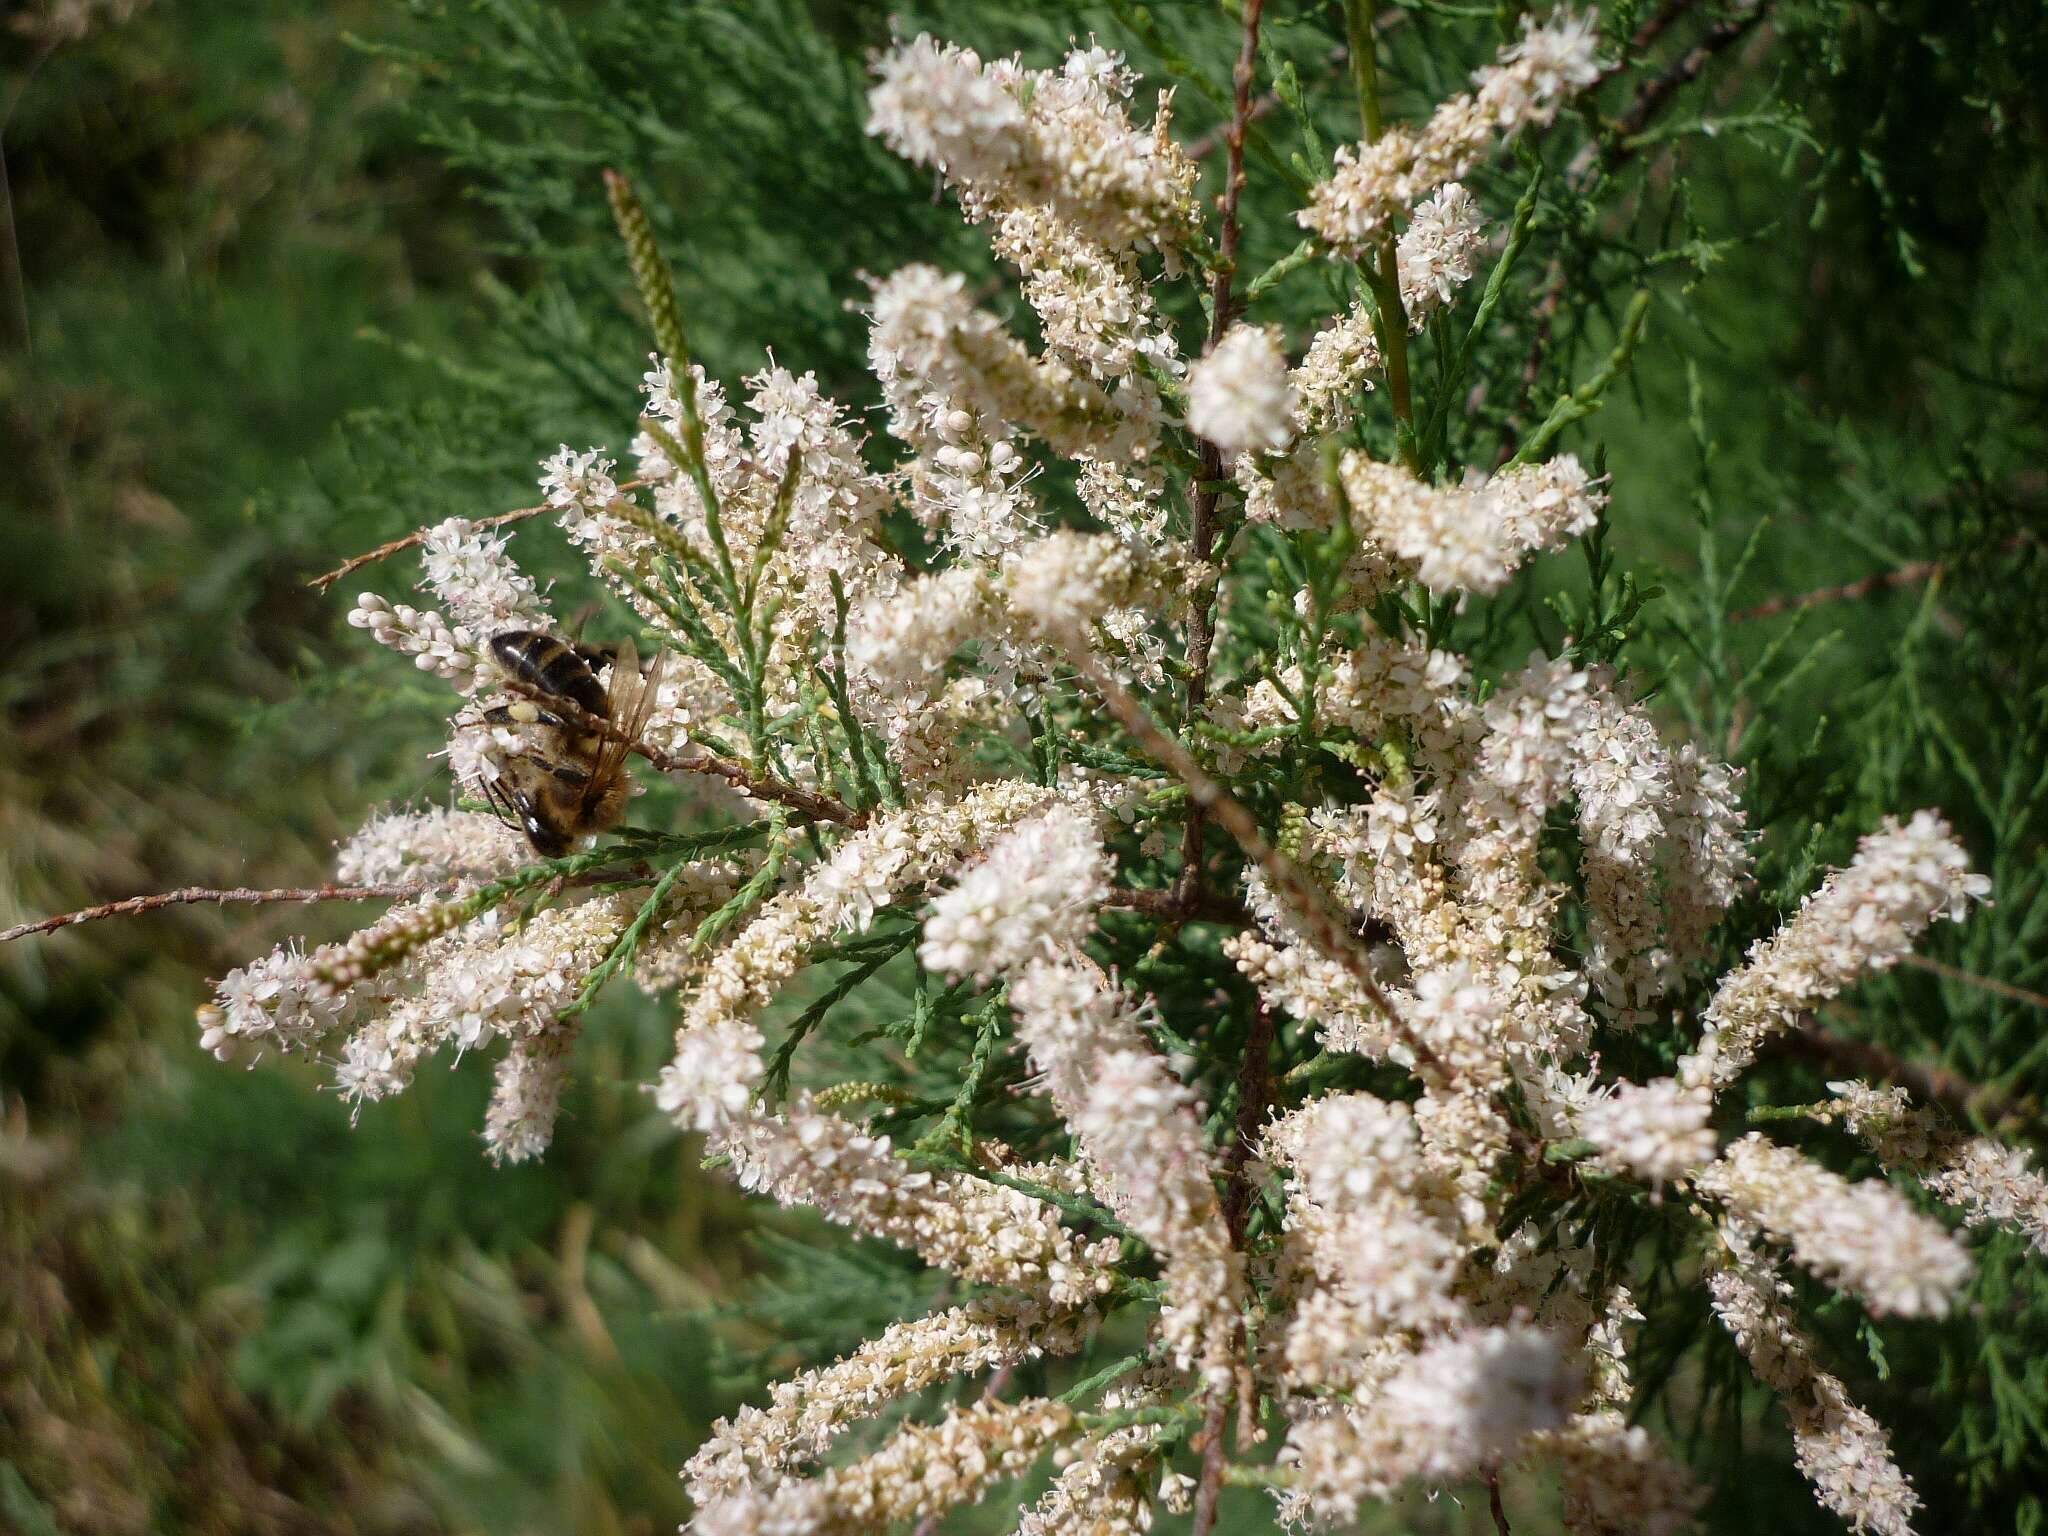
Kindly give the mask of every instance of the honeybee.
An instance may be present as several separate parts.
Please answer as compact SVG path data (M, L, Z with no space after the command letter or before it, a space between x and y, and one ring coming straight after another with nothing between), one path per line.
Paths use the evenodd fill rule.
M486 725L519 727L524 749L501 757L499 775L481 787L502 820L521 829L542 857L561 857L581 838L610 829L623 817L631 789L624 760L644 729L656 701L659 668L644 678L630 639L611 652L579 647L542 632L516 630L500 633L490 641L491 656L506 673L539 696L493 707L482 716ZM602 731L548 708L548 699L562 700L606 722ZM609 686L601 685L591 663L610 660Z

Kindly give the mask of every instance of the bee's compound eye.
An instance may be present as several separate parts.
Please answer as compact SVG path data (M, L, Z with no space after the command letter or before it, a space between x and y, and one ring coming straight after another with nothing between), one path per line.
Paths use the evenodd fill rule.
M571 840L563 831L545 824L534 810L523 805L521 818L528 839L536 851L546 858L557 858L569 852Z

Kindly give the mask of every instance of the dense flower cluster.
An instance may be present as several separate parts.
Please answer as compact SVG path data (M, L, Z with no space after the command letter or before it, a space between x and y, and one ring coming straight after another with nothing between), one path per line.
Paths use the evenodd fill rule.
M1362 531L1387 551L1414 566L1416 578L1435 593L1495 592L1530 554L1557 547L1594 526L1604 501L1574 456L1566 454L1541 465L1515 468L1459 488L1425 486L1403 469L1353 453L1344 460L1341 480Z
M1938 1224L1916 1212L1896 1189L1882 1181L1849 1182L1796 1153L1752 1133L1726 1148L1719 1162L1699 1173L1696 1187L1722 1201L1732 1217L1784 1242L1798 1261L1835 1285L1861 1292L1873 1313L1943 1314L1970 1273L1968 1254Z
M1953 1132L1898 1090L1845 1081L1808 1114L1845 1121L1887 1171L1857 1182L1759 1133L1727 1141L1735 1089L1766 1044L1989 891L1939 814L1888 822L1725 977L1708 976L1753 864L1740 772L1670 726L1584 635L1501 666L1516 619L1484 600L1605 516L1611 488L1547 439L1467 470L1410 431L1388 457L1360 418L1394 351L1465 294L1487 262L1488 224L1464 177L1498 139L1548 123L1600 74L1593 17L1533 16L1471 91L1338 156L1299 217L1329 254L1396 267L1302 338L1221 304L1201 349L1176 334L1158 286L1216 268L1196 162L1173 141L1167 102L1141 127L1125 61L1093 45L1042 71L918 37L875 60L870 130L947 185L1021 283L1032 340L961 275L918 263L873 280L865 312L886 444L860 438L860 414L772 360L734 395L684 357L655 357L635 408L630 479L601 451L563 448L542 467L544 510L631 617L649 666L632 719L588 720L589 700L636 697L627 649L561 651L567 704L512 685L490 645L505 629L556 629L544 594L493 529L456 518L419 539L426 609L363 596L351 621L452 687L454 776L496 810L549 804L601 772L665 778L684 812L620 835L577 822L537 860L514 828L470 806L378 816L340 850L342 880L402 887L400 903L341 943L283 949L227 975L201 1023L206 1048L324 1052L357 1106L400 1092L434 1051L495 1055L483 1142L501 1160L538 1156L553 1136L587 1009L617 975L675 999L677 1030L650 1102L744 1187L947 1271L948 1304L782 1382L718 1427L685 1469L699 1533L802 1536L934 1521L1045 1460L1055 1471L1019 1531L1133 1533L1193 1503L1212 1519L1217 1459L1279 1441L1243 1473L1304 1528L1345 1524L1370 1501L1512 1471L1554 1476L1573 1532L1682 1531L1701 1501L1685 1469L1635 1414L1634 1333L1681 1248L1757 1378L1781 1401L1816 1496L1858 1531L1906 1532L1916 1500L1885 1439L1801 1329L1782 1259L1884 1318L1940 1317L1962 1307L1972 1254L1889 1175L2048 1249L2048 1188L2019 1152ZM1012 1392L1026 1363L1103 1351L1135 1352L1054 1400ZM880 1029L842 1030L834 1007L884 967L903 982ZM983 1375L988 1387L929 1414L920 1393ZM896 541L914 523L939 557L925 566Z
M1296 396L1289 374L1286 356L1272 330L1241 325L1229 332L1191 372L1188 381L1188 426L1230 456L1252 450L1272 452L1285 448L1292 438Z
M1989 880L1969 871L1967 858L1937 814L1922 810L1903 825L1893 821L1861 842L1854 863L1828 878L1778 934L1753 946L1747 963L1723 980L1705 1014L1707 1028L1698 1048L1681 1064L1680 1076L1690 1081L1726 1086L1754 1060L1758 1048L1772 1036L1794 1027L1800 1014L1833 997L1865 970L1887 968L1910 951L1914 938L1937 919L1961 920L1972 901L1989 894Z
M1084 938L1093 927L1095 911L1108 896L1110 871L1099 838L1086 817L1069 805L1059 805L1008 833L948 891L934 900L918 956L926 969L951 976L970 972L981 982Z
M1830 1083L1836 1101L1815 1108L1824 1119L1838 1117L1866 1143L1887 1169L1913 1173L1928 1190L1957 1209L1965 1223L1972 1226L2008 1225L2023 1234L2040 1253L2048 1256L2048 1179L2031 1166L2031 1154L1984 1137L1965 1137L1947 1126L1930 1110L1913 1104L1903 1088L1878 1088L1854 1080Z
M1904 1536L1919 1505L1918 1495L1892 1459L1885 1431L1850 1398L1842 1381L1819 1365L1813 1343L1793 1322L1791 1288L1733 1231L1724 1231L1725 1254L1708 1281L1714 1311L1762 1382L1776 1394L1791 1425L1797 1460L1820 1500L1855 1531Z
M977 1375L1046 1353L1065 1353L1079 1347L1085 1336L1077 1314L1049 1315L1030 1302L979 1302L894 1326L837 1363L778 1384L767 1408L749 1407L719 1426L683 1470L693 1499L703 1506L821 1457L847 1425L880 1414L896 1399L959 1376Z
M1525 13L1520 37L1501 57L1476 75L1477 92L1446 100L1420 129L1394 128L1372 143L1337 150L1335 174L1312 189L1310 205L1299 214L1300 223L1341 256L1355 260L1368 254L1376 237L1394 220L1443 185L1467 175L1496 141L1527 127L1549 123L1571 95L1594 83L1599 74L1594 15L1563 11L1542 22Z
M907 159L937 169L953 183L970 220L1039 207L1111 251L1142 243L1171 247L1193 228L1195 168L1171 137L1166 96L1151 131L1131 124L1125 106L1137 83L1120 54L1096 47L1076 51L1059 70L1027 70L1016 58L985 64L975 53L922 36L877 61L878 83L870 98L871 130Z

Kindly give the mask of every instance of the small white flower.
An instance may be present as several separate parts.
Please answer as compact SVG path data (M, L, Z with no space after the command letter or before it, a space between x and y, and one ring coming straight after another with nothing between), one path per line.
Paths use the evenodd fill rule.
M1208 355L1195 364L1187 377L1189 428L1210 441L1228 458L1247 452L1281 452L1293 438L1296 397L1286 358L1275 331L1241 324L1232 328Z

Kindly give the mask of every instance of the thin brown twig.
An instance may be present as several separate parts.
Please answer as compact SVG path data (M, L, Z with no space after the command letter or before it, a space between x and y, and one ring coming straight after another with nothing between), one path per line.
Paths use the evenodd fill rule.
M1718 22L1691 48L1643 85L1614 125L1615 134L1608 152L1610 159L1621 159L1638 148L1631 142L1678 91L1698 77L1715 57L1745 36L1762 21L1769 6L1759 3L1744 13Z
M1256 1007L1240 1061L1237 1078L1238 1104L1233 1141L1223 1152L1222 1166L1225 1182L1222 1209L1234 1243L1242 1245L1250 1196L1250 1185L1245 1175L1250 1149L1262 1130L1270 1101L1272 1084L1270 1054L1278 1023L1272 1009L1262 1002Z
M1229 1405L1229 1396L1221 1390L1212 1390L1205 1411L1203 1425L1191 1442L1191 1447L1199 1450L1202 1459L1195 1500L1192 1536L1208 1536L1213 1531L1218 1510L1226 1462L1223 1429Z
M420 528L407 535L349 559L340 566L308 581L307 585L316 591L323 592L363 567L383 560L419 545L429 530ZM484 528L497 528L529 518L549 510L545 505L517 509L481 520L477 526Z
M185 905L315 904L319 903L409 899L416 896L461 892L469 882L456 878L441 881L264 889L192 887L123 899L0 930L0 943L80 924ZM567 877L558 875L546 883L547 893L558 894L562 889L625 883L645 883L645 865L634 865L625 870L605 869Z
M1920 561L1850 582L1804 593L1775 597L1730 615L1730 622L1751 622L1840 601L1857 601L1879 592L1915 586L1936 580L1945 573L1946 565L1940 561Z
M1490 1513L1498 1536L1511 1536L1511 1530L1505 1512L1502 1497L1499 1469L1493 1469L1488 1472L1487 1481Z
M1837 1033L1808 1015L1773 1043L1786 1053L1803 1059L1834 1076L1882 1082L1905 1088L1916 1097L1941 1109L1958 1125L2018 1129L2038 1138L2042 1132L2036 1106L1997 1087L1978 1084L1941 1065L1910 1060L1871 1040Z
M1205 158L1226 141L1228 126L1227 121L1198 136L1187 144L1184 151L1190 158L1198 161ZM1275 90L1262 94L1251 103L1248 122L1257 123L1277 109L1283 103L1279 92ZM1399 8L1378 13L1374 23L1376 31L1386 31L1398 26L1408 19L1409 13ZM1336 44L1324 56L1324 68L1333 72L1344 68L1349 58L1349 48L1343 44ZM1689 5L1697 0L1683 0Z
M1932 958L1916 954L1907 954L1902 958L1905 964L2006 998L2048 1010L2048 996L1993 978L1974 973Z
M1230 122L1226 121L1189 141L1184 151L1191 160L1201 161L1227 142ZM1246 118L1247 124L1259 122L1283 105L1278 90L1262 93L1251 102ZM1340 43L1334 46L1325 57L1324 66L1332 71L1343 68L1348 58L1348 49ZM1382 19L1383 25L1406 14L1397 11Z
M1222 1211L1233 1246L1242 1251L1251 1189L1246 1173L1250 1149L1264 1123L1272 1088L1270 1053L1277 1022L1272 1010L1261 1002L1254 1013L1237 1074L1238 1103L1231 1142L1223 1150L1220 1161L1224 1184ZM1193 1442L1202 1456L1192 1529L1196 1536L1206 1536L1214 1527L1224 1478L1225 1462L1223 1427L1232 1400L1229 1394L1216 1389L1206 1406L1203 1426ZM1256 1424L1256 1410L1247 1399L1248 1370L1238 1374L1239 1434ZM1245 1344L1244 1321L1238 1318L1234 1348L1242 1356Z
M1227 135L1227 164L1222 198L1218 262L1213 275L1208 350L1213 351L1230 326L1233 304L1233 286L1240 246L1239 204L1245 182L1244 146L1253 111L1251 90L1255 74L1263 0L1244 0L1242 44L1233 74L1234 108ZM1202 1460L1191 1529L1193 1536L1210 1536L1215 1524L1224 1468L1223 1421L1229 1405L1227 1393L1212 1390L1199 1436ZM1189 725L1200 716L1206 700L1221 569L1197 596L1187 621L1188 675L1182 722ZM1201 447L1199 478L1191 505L1191 555L1197 568L1210 562L1214 551L1217 509L1224 472L1220 450L1205 440ZM1182 839L1182 864L1175 895L1180 905L1193 908L1202 889L1204 829L1215 799L1195 792L1190 781L1191 800ZM1151 727L1143 709L1124 696L1131 709Z
M1225 141L1227 124L1220 125L1190 141L1185 151L1191 159L1203 159ZM1249 120L1254 123L1261 120L1282 105L1282 98L1276 89L1263 94L1252 102ZM1388 31L1403 24L1411 13L1400 8L1377 13L1373 24L1376 32ZM1324 57L1323 68L1333 72L1345 68L1351 55L1346 44L1335 44Z
M1750 12L1717 25L1698 43L1643 86L1615 122L1610 136L1588 144L1575 156L1565 173L1565 184L1574 191L1584 188L1597 166L1614 167L1642 147L1633 140L1676 95L1680 88L1697 77L1714 57L1745 35L1761 21L1769 6L1760 2ZM1567 280L1561 263L1553 257L1547 267L1539 299L1533 307L1534 325L1530 347L1520 376L1521 394L1517 411L1524 410L1538 380ZM1624 56L1601 75L1600 85L1625 70L1626 61L1643 53L1696 4L1698 0L1673 0L1638 27ZM1518 424L1511 419L1504 429L1498 464L1505 464L1517 447Z
M1078 671L1147 754L1182 780L1190 795L1261 869L1302 928L1305 941L1345 968L1369 1005L1387 1021L1414 1056L1417 1072L1427 1080L1443 1083L1449 1075L1440 1057L1402 1021L1375 977L1370 953L1309 876L1295 862L1268 841L1251 812L1205 771L1190 752L1156 723L1142 704L1106 672L1087 646L1084 635L1068 636L1065 649Z
M1630 41L1630 53L1639 53L1648 49L1673 24L1697 5L1698 0L1670 0L1667 4L1640 25ZM1625 61L1619 59L1607 74L1618 73L1626 67Z
M109 918L139 914L179 905L290 904L404 899L449 887L453 882L414 882L361 885L330 884L316 887L263 889L190 887L109 902L0 930L0 943Z
M1233 287L1241 239L1239 204L1245 182L1244 146L1252 108L1251 88L1255 72L1263 0L1245 0L1243 40L1233 74L1234 109L1227 136L1228 151L1221 210L1218 260L1212 279L1208 350L1213 350L1229 328L1233 306ZM1209 664L1214 640L1214 613L1221 576L1220 568L1193 601L1187 624L1187 661L1189 669L1183 716L1185 723L1199 717L1206 700ZM1190 547L1193 564L1198 568L1211 561L1216 533L1216 515L1224 472L1220 451L1206 440L1201 445L1198 478L1190 506ZM1182 901L1190 901L1201 884L1205 807L1192 805L1184 828L1178 892Z
M866 814L831 796L817 793L769 776L754 774L737 761L700 747L686 757L678 757L636 742L632 749L662 773L688 772L722 777L748 798L776 802L817 820L856 828L867 820Z
M307 586L323 593L334 584L364 567L418 546L430 530L424 527L350 559L340 566L308 581ZM495 528L522 521L551 510L546 504L517 509L479 520L478 528ZM649 482L639 480L620 483L618 489L623 492L640 488Z
M1251 925L1252 917L1242 904L1200 889L1185 898L1178 890L1117 887L1112 889L1105 901L1106 906L1139 912L1166 922L1207 921L1242 929Z

